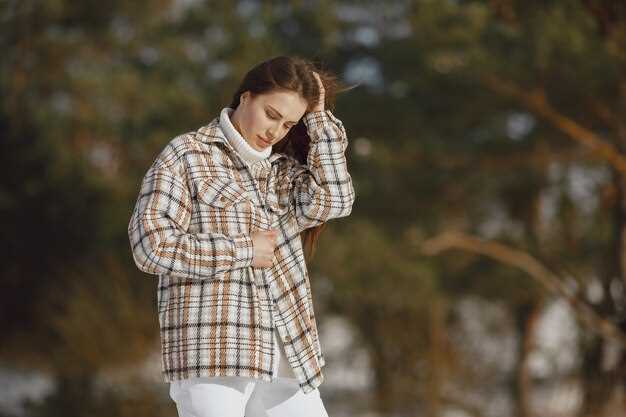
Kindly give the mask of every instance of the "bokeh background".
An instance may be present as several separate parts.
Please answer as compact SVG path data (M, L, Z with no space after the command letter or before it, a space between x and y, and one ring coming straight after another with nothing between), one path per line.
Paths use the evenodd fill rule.
M321 61L353 89L338 96L335 113L345 124L350 141L347 156L357 195L351 216L329 222L309 267L327 366L321 392L331 416L525 417L564 416L625 416L626 398L626 4L620 0L554 0L286 1L280 2L173 0L0 0L0 217L2 236L0 278L0 417L177 416L160 373L155 277L141 273L132 262L126 229L142 177L160 150L175 135L202 127L228 103L243 74L254 64L278 54L296 54Z

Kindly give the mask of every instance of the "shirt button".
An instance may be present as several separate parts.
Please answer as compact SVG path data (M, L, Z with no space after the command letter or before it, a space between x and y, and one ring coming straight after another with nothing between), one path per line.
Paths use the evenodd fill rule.
M225 197L223 196L222 196L218 199L223 202L224 200L225 202Z

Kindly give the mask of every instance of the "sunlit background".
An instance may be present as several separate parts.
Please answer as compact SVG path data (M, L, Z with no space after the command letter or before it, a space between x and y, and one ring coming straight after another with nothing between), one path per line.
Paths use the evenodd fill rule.
M322 346L327 362L321 394L331 417L358 416L490 417L625 416L626 400L626 2L609 0L518 0L324 1L74 0L0 0L0 139L2 260L0 264L0 416L175 417L176 409L161 378L156 301L157 277L141 273L133 264L126 229L143 174L169 139L207 124L227 104L247 69L273 55L294 54L321 61L345 83L359 86L338 96L334 114L343 121L349 137L348 162L357 195L351 216L329 222L309 267Z

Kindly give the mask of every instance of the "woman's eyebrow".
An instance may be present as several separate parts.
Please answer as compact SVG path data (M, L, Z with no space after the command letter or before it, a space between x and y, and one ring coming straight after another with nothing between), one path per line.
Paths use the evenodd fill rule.
M282 118L283 116L274 108L270 105L268 104L267 106L276 113L278 114L278 116ZM297 123L293 121L288 121L288 123L295 123L293 124Z

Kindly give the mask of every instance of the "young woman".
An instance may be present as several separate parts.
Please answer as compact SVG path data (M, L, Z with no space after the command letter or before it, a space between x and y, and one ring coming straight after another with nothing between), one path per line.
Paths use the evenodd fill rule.
M171 139L145 174L128 229L133 258L139 270L159 276L158 301L163 373L180 416L242 417L247 416L327 416L317 387L323 382L324 357L321 351L305 259L309 259L325 221L350 215L355 195L345 156L348 140L342 122L328 109L337 91L336 77L301 57L279 56L257 65L246 74L229 107L203 127Z

